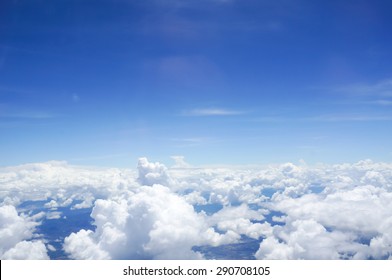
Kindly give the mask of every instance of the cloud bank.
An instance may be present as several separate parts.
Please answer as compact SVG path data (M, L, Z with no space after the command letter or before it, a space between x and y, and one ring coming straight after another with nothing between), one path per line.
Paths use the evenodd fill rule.
M18 214L17 210L24 201L45 200L45 207L52 213L44 215L47 219L56 219L56 209L65 205L76 209L86 207L91 209L94 229L82 229L68 235L63 241L63 249L70 258L77 259L200 259L206 256L195 248L202 246L210 248L243 242L245 237L257 241L259 245L248 257L262 259L390 259L392 254L392 164L374 162L367 160L352 164L323 165L309 166L304 163L297 165L289 163L259 167L196 168L186 164L183 157L175 157L176 165L172 168L140 158L136 172L132 170L87 168L69 165L64 162L51 162L4 168L0 170L2 214L15 231L24 235L7 235L1 230L1 253L4 258L46 258L44 241L32 240L36 224L31 213ZM37 252L24 256L17 252Z

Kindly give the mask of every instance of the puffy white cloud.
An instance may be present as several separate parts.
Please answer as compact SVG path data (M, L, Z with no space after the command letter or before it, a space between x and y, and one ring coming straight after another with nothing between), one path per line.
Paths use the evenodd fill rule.
M138 174L139 172L138 180L140 184L148 186L151 186L155 184L159 184L163 185L168 186L172 185L172 180L167 171L167 170L166 166L158 162L154 163L148 161L147 158L139 158L138 165Z
M0 206L0 259L48 259L45 246L43 242L38 240L34 241L26 241L34 237L35 228L38 224L35 220L36 217L19 216L14 206L10 205Z
M82 202L79 203L72 206L72 209L76 209L91 208L93 205L95 198L92 192L86 192L88 193L82 194L78 197L82 199Z
M58 211L50 211L52 212L47 212L46 215L46 219L50 220L51 219L60 219L61 217L61 215L62 213Z
M380 233L375 237L371 239L369 246L369 251L368 255L375 259L377 259L384 258L389 256L389 259L392 259L392 219L391 217L387 218L381 226L381 227L379 231Z
M351 190L341 191L323 195L311 194L307 194L297 198L285 197L283 194L275 197L275 201L271 202L271 208L285 213L290 217L294 219L314 219L320 221L324 226L360 232L363 234L374 234L379 231L380 227L390 216L387 212L392 211L392 206L390 202L392 198L392 193L368 185L366 186L359 186Z
M47 200L45 207L53 211L60 207L71 206L75 209L94 206L91 216L96 226L95 230L82 230L68 236L64 242L64 248L70 257L78 259L197 258L203 257L192 250L192 246L209 245L214 246L239 242L243 235L257 239L262 238L256 258L290 259L349 258L364 259L371 258L380 259L392 257L392 229L390 215L392 211L392 164L374 162L367 160L352 164L320 165L313 166L289 163L278 165L243 167L190 167L186 165L183 157L175 157L176 165L170 169L160 163L149 162L146 158L140 158L136 170L89 168L73 166L60 162L39 163L0 169L0 205L17 205L26 200ZM35 225L27 227L27 234L4 242L2 254L32 236ZM217 208L207 214L202 211L198 213L194 210L219 204ZM32 220L16 215L25 222L36 223Z
M91 207L96 197L108 197L122 190L131 186L136 186L136 173L134 170L93 168L74 166L61 161L51 161L43 163L33 163L12 167L0 168L0 205L17 205L25 201L49 200L44 207L51 208L66 207L77 201L79 205L73 207L80 208Z
M75 259L95 259L93 260L110 259L109 254L100 248L99 244L96 243L94 239L94 233L90 230L81 230L77 233L73 233L64 240L64 248L66 252L70 253L71 257Z
M207 204L207 200L202 196L200 192L196 191L194 191L188 194L183 196L187 202L193 205L196 204L201 205L205 205Z
M349 258L355 256L356 253L362 251L366 246L361 244L352 242L353 236L349 234L338 231L329 232L324 226L312 219L302 220L288 221L285 226L275 226L273 230L273 234L268 235L261 243L260 247L255 256L260 259L330 259Z
M12 247L20 241L28 238L32 237L34 228L38 224L35 222L27 219L21 216L19 216L14 206L2 206L0 209L0 223L1 227L0 234L1 253L4 253L4 251Z
M54 200L52 200L47 203L45 203L44 207L53 209L57 209L59 206L58 202Z
M22 241L18 243L14 246L14 247L5 252L1 257L1 259L24 260L45 260L49 259L45 245L42 241Z
M239 235L243 234L256 239L263 235L270 230L268 224L264 223L252 222L252 220L260 221L265 219L260 210L258 211L252 210L245 204L241 205L236 207L226 207L212 215L209 219L210 223L217 226L218 230L226 232L229 231L233 231Z
M64 244L64 249L72 258L81 259L107 258L116 259L195 259L203 257L198 253L192 251L192 246L203 244L219 244L233 241L231 233L224 235L216 233L205 221L205 217L201 214L197 214L191 205L187 203L185 199L177 195L166 187L156 184L151 187L143 186L134 193L128 193L128 197L115 200L96 200L92 215L96 228L94 232L82 230L67 237Z
M286 225L282 226L274 226L273 234L269 235L262 242L256 256L260 258L307 259L334 259L349 258L362 259L373 258L377 259L390 257L392 253L391 241L392 231L390 215L392 208L392 195L390 185L392 181L392 165L363 161L352 165L347 164L323 167L313 171L319 175L318 184L323 185L323 191L314 193L310 191L312 182L305 185L303 183L294 185L276 193L266 205L270 209L284 213Z

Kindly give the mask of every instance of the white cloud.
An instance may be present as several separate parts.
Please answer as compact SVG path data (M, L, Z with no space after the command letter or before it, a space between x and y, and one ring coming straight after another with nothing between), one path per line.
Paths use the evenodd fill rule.
M28 240L34 237L35 228L38 224L33 217L22 216L18 214L14 206L8 205L0 206L0 259L48 259L45 245L41 240L29 241Z
M264 217L260 210L258 211L252 210L245 204L241 205L236 207L226 207L214 214L209 218L209 222L214 225L221 231L227 232L228 231L232 231L239 235L246 235L252 238L258 239L258 238L271 230L267 224L255 223L251 220L255 220L259 221L264 220Z
M2 206L0 209L0 222L1 227L0 236L1 253L3 254L5 250L7 250L19 242L25 239L32 237L34 228L37 224L33 221L29 221L29 220L21 216L19 216L14 206Z
M199 258L204 257L192 250L193 246L209 245L214 246L239 242L242 235L257 239L264 238L256 254L257 258L291 259L306 258L318 259L351 258L363 259L372 258L378 259L389 258L392 254L392 231L390 214L392 209L392 164L374 162L367 160L352 164L321 165L311 166L303 164L297 165L289 163L259 167L206 167L178 168L185 165L184 157L176 157L176 165L171 169L158 162L153 163L144 158L139 159L137 170L86 168L69 165L64 162L51 162L25 165L0 169L0 214L9 222L0 233L0 247L2 255L21 242L36 242L30 245L38 251L42 247L38 241L28 241L34 238L34 230L37 225L36 219L18 215L14 206L5 205L10 203L16 206L25 201L42 199L48 201L45 205L53 214L42 213L40 217L59 217L54 209L68 205L77 208L94 206L91 216L96 226L95 231L83 230L69 235L64 242L64 248L70 257L78 259L94 259L149 258L162 259ZM219 205L217 209L207 214L202 211L197 213L194 209L212 206ZM27 244L22 243L6 256L17 256L16 251Z
M66 252L70 253L71 257L78 259L95 259L93 260L109 259L108 253L100 249L98 245L94 242L93 232L90 230L82 230L77 233L73 233L64 240L64 248Z
M126 187L137 185L136 180L136 172L132 170L115 169L91 168L70 165L65 162L59 161L49 161L51 162L27 164L13 167L0 168L0 200L4 204L8 204L17 205L24 201L35 200L50 201L44 205L48 208L66 207L70 205L75 201L79 201L79 205L75 208L91 207L95 197L107 197Z
M42 241L22 241L18 243L14 246L14 247L5 252L1 257L1 259L24 260L45 260L49 259L45 245Z
M389 255L389 259L392 259L392 217L388 217L382 224L379 230L380 233L375 237L371 239L369 246L369 251L368 256L369 254L372 258L377 259L384 258Z
M95 198L93 194L89 192L88 191L85 195L81 195L80 198L82 198L82 202L74 205L70 208L72 209L76 209L91 208L93 205Z
M155 184L161 184L167 186L171 185L172 184L172 180L168 174L166 166L158 162L154 163L149 162L146 158L139 158L138 165L138 182L143 185L150 186L154 185Z
M47 203L45 203L44 207L53 209L57 209L59 206L57 202L58 201L52 200Z
M156 184L151 187L144 186L138 189L136 193L128 193L128 197L115 200L97 200L92 213L96 227L95 232L82 230L67 237L64 244L64 249L72 258L81 259L146 259L198 259L203 256L191 250L193 246L203 244L219 244L226 242L233 241L229 235L222 235L217 233L205 223L204 216L196 213L191 205L186 202L183 198L175 194L165 187Z
M194 191L188 194L183 196L184 198L189 204L193 205L197 204L198 205L205 205L207 204L207 200L203 197L201 193L197 191Z
M53 252L57 251L55 247L52 245L48 244L47 247L48 250L52 252Z
M338 231L328 232L324 226L312 219L302 220L288 221L284 227L278 226L274 227L272 234L262 241L260 247L255 256L260 259L331 259L348 258L366 246L356 243L352 243L352 235Z
M185 161L185 157L183 156L171 156L171 158L175 161L175 165L171 167L174 168L187 168L191 167L191 165Z
M50 211L52 212L47 212L46 215L46 219L50 220L53 219L60 219L61 217L61 215L62 213L58 211Z
M392 194L391 192L392 172L391 164L374 163L370 161L363 161L353 165L347 164L337 165L330 167L324 166L311 172L319 174L318 182L326 188L320 193L310 193L309 185L295 184L274 195L272 199L268 204L268 208L285 213L286 225L282 226L274 226L273 231L261 244L256 256L260 258L274 259L278 258L289 259L327 259L350 258L364 259L371 258L387 258L392 254L390 218Z

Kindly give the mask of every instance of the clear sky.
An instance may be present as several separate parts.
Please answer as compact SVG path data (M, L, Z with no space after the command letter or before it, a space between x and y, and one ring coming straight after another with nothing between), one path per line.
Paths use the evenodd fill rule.
M172 155L183 155L191 164L243 164L268 163L304 160L308 162L352 162L368 158L378 161L392 161L392 1L369 0L327 1L300 0L113 0L1 0L0 5L0 166L52 160L65 160L74 164L114 166L135 166L137 157L146 156L153 160L168 161Z

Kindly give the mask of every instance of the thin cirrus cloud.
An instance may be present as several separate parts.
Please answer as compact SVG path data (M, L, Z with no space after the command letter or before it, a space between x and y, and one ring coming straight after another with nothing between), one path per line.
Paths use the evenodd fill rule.
M0 117L4 118L21 119L49 119L54 117L54 115L50 114L51 113L36 111L20 111L18 112L12 112L1 114L0 113Z
M171 138L170 141L172 141L175 146L180 147L192 147L199 146L205 144L211 143L217 141L213 138L209 137L192 137L190 138Z
M197 117L210 116L229 116L242 115L246 113L247 112L241 111L233 110L222 108L197 108L195 109L187 110L183 112L182 116L193 116Z
M0 118L15 119L47 119L55 117L55 115L49 112L44 110L34 109L27 108L19 106L12 106L8 104L1 104L0 102Z
M329 115L324 115L307 118L302 119L306 121L333 122L365 122L384 121L391 121L392 117L387 115L383 115L361 114L352 114L342 115L336 114L333 114Z
M380 80L374 83L353 83L335 87L330 87L322 88L324 87L313 88L313 89L329 94L333 94L337 97L333 102L334 104L343 105L369 105L388 106L392 105L392 78L388 79Z
M387 106L391 106L392 104L392 100L380 99L381 100L376 100L369 103L371 104L378 105Z
M306 117L291 117L287 116L271 117L260 117L254 120L256 122L274 123L281 122L371 122L388 121L392 121L392 116L386 115L359 114L328 114L326 115L318 115Z
M349 85L336 89L335 91L347 94L351 94L363 96L387 97L388 97L392 96L392 77L391 79L387 79L381 80L373 84L355 84Z

